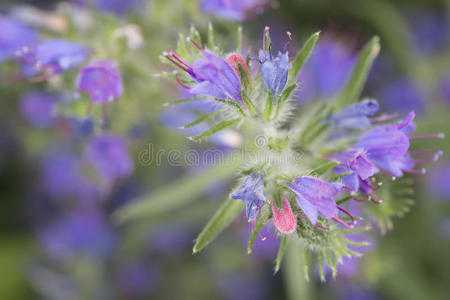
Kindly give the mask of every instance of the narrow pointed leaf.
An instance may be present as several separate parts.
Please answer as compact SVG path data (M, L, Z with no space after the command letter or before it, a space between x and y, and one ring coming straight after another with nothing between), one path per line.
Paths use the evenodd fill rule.
M116 222L121 223L138 219L155 217L191 203L201 195L206 187L216 182L231 179L241 164L240 158L234 156L226 158L223 164L219 164L212 167L195 176L183 177L154 191L140 197L126 205L114 213L113 217Z
M216 116L221 112L219 111L218 111L208 114L205 115L190 123L183 126L181 127L184 129L192 127L203 122L212 118Z
M336 161L331 161L326 163L325 163L321 165L315 169L314 168L311 172L312 175L321 175L323 174L330 169L340 164Z
M319 251L317 254L318 265L319 271L320 280L323 282L325 281L324 266L324 259L322 251Z
M238 118L236 119L228 120L220 123L214 126L202 133L196 136L190 137L187 138L191 140L194 141L200 141L205 139L211 136L220 131L235 125L239 123L240 119Z
M218 210L199 235L193 248L193 253L197 253L200 251L216 238L239 214L244 207L243 202L239 200L227 199Z
M212 52L214 49L214 31L213 27L211 23L208 23L208 47Z
M277 256L275 264L274 273L276 273L279 271L284 254L286 249L287 241L287 235L283 235L282 240L281 240Z
M295 82L299 74L301 69L309 57L319 37L320 33L321 32L316 32L307 40L295 58L292 63L292 67L289 73L289 81L287 82L291 83Z
M244 68L240 62L238 62L238 66L239 74L241 80L245 90L246 88L247 90L249 83L249 78Z
M361 93L364 85L366 81L371 67L380 50L379 38L375 36L367 43L361 51L358 58L356 65L350 78L346 85L341 92L338 98L338 108L342 108L351 104L357 100Z
M268 90L268 95L265 106L264 111L264 115L265 119L269 121L271 117L272 113L272 109L274 100L273 94L269 91Z
M247 250L248 254L249 254L253 251L253 246L260 232L268 220L270 216L270 205L264 205L261 210L260 216L259 217L256 223L255 227L251 233L248 241Z
M224 99L214 98L214 100L223 104L228 105L226 106L232 107L237 110L237 111L240 115L245 116L245 113L242 108L240 104L233 100L228 99Z
M165 106L165 107L174 105L184 103L197 101L201 100L205 100L205 97L194 97L190 98L180 99L169 102L164 103L163 106Z
M244 89L242 89L241 93L243 101L243 102L249 111L252 115L256 113L256 108L252 101L251 100L246 94Z

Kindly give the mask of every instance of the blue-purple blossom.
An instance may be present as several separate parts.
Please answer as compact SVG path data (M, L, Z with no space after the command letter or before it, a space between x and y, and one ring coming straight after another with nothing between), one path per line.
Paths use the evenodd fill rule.
M191 66L181 58L173 51L164 54L166 58L188 74L196 82L191 86L187 86L180 82L179 82L181 86L189 90L189 92L197 96L209 96L222 99L232 99L239 103L242 103L241 92L241 83L237 74L227 60L219 56L208 50L202 49L198 44L191 40L192 43L198 47L204 56L204 58L195 60Z
M27 27L15 20L11 19L7 17L0 16L0 63L4 61L13 57L16 51L20 50L24 47L32 45L38 41L38 37L34 30Z
M264 203L266 201L266 197L264 195L264 177L260 174L255 172L250 175L246 177L242 185L236 190L231 194L231 198L237 200L239 199L243 201L246 206L246 215L249 220L255 219L261 207Z
M444 76L441 79L439 83L439 91L443 100L448 104L450 105L450 73L449 73Z
M270 52L265 52L261 49L259 53L260 68L261 74L265 85L270 91L273 95L275 100L276 100L283 90L286 84L288 76L288 72L291 67L288 56L287 52L284 53L278 52L277 57L274 58Z
M24 74L30 77L45 72L45 76L49 76L61 73L81 64L87 59L91 52L89 48L77 43L66 40L58 39L52 39L40 43L31 47L26 47L19 51L16 55L17 60L21 63Z
M338 212L338 208L333 198L340 193L343 187L335 183L331 183L314 177L305 176L294 178L295 181L286 185L295 193L297 201L300 207L311 222L312 224L316 224L319 214L328 219L336 218Z
M409 123L401 126L393 125L384 125L376 127L362 134L358 142L352 147L356 149L363 149L370 161L378 167L387 171L398 177L402 176L404 167L404 158L408 150L410 145L408 136L401 130L409 125Z
M103 60L94 60L80 70L77 80L77 89L82 92L88 92L90 99L94 102L104 103L116 100L123 93L123 83L117 67L114 62Z
M349 150L337 153L331 156L331 158L340 162L341 164L335 167L336 174L343 174L348 172L352 173L342 178L343 183L353 191L357 191L362 190L366 195L370 192L365 189L368 185L370 188L370 182L368 179L379 171L377 167L372 163L365 152L362 150L349 149Z
M447 161L433 169L430 173L431 173L429 177L428 183L429 191L438 198L448 200L450 200L450 162L448 159Z
M91 139L84 154L85 159L94 167L100 177L101 178L106 181L113 181L120 178L129 176L133 170L133 163L128 151L125 141L121 137L110 134L104 134L106 135L96 136Z
M208 13L211 13L221 18L227 19L235 21L242 21L254 15L259 12L262 8L268 4L268 0L203 0L200 5L201 10Z
M22 114L27 120L30 124L38 128L45 128L49 126L53 123L54 119L54 109L58 99L56 95L51 93L41 92L33 91L35 92L28 92L21 97L20 104L20 110Z
M370 127L371 123L368 117L373 115L379 110L379 105L377 101L372 99L367 99L349 106L334 114L325 119L325 120L329 122L333 122L336 126L346 128L364 129Z

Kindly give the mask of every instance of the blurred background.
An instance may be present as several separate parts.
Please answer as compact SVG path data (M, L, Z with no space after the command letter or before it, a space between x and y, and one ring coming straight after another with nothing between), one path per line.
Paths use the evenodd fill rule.
M205 162L189 163L182 159L168 158L172 152L184 158L189 150L204 151L211 149L231 150L236 144L236 136L215 136L210 143L198 144L188 141L178 128L191 112L164 109L163 103L180 97L182 91L171 82L154 74L171 70L160 59L161 53L176 44L179 34L188 35L192 24L206 38L208 22L213 24L216 32L215 41L228 52L235 48L237 24L242 23L246 47L259 47L264 25L270 25L274 47L288 43L287 30L293 35L286 47L294 54L311 33L322 30L321 39L300 77L299 105L333 95L348 78L359 50L374 35L380 36L382 49L371 72L363 94L377 99L385 111L405 113L415 109L420 132L450 132L450 2L445 0L307 0L253 1L240 1L249 4L243 17L225 13L223 9L208 9L208 1L186 0L112 0L32 1L0 0L0 205L0 299L389 299L449 299L450 291L450 145L448 140L431 141L428 148L443 150L440 162L427 166L427 175L415 177L414 203L408 201L383 228L374 228L371 233L371 245L362 258L349 261L339 267L338 278L327 277L325 284L313 276L306 283L301 269L285 268L273 276L273 263L279 243L274 230L267 225L251 256L246 254L247 239L251 229L244 218L240 218L203 252L192 256L192 242L233 186L233 174L210 166ZM123 94L106 108L90 103L89 96L76 90L75 81L82 64L40 81L30 78L16 52L25 44L50 39L65 39L91 48L95 56L116 62L123 80ZM118 225L112 217L119 208L137 199L158 198L155 203L164 203L165 192L192 178L192 189L178 203L156 206L155 213L132 224ZM100 141L90 137L101 126L106 127L108 134ZM297 257L286 257L286 264L302 266ZM160 162L152 160L154 153L162 153ZM112 149L104 154L97 149Z

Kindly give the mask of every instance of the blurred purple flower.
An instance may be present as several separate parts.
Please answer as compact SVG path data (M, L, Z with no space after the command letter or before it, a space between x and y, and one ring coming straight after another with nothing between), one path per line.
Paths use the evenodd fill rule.
M297 177L293 183L287 183L288 187L295 193L298 203L300 207L306 215L312 224L316 224L319 213L325 218L337 220L338 208L333 198L343 189L336 184L324 181L317 178L304 176L306 177Z
M224 299L237 300L271 299L269 292L269 286L264 280L263 274L257 273L250 274L242 272L222 272L216 275L220 290Z
M77 80L77 87L79 91L86 92L89 94L90 99L94 102L104 103L114 101L122 94L123 88L122 79L114 62L103 60L94 60L80 70Z
M57 39L53 39L42 42L31 47L26 47L20 50L16 55L16 59L21 63L24 75L30 77L43 73L40 80L44 80L50 76L64 72L84 62L88 57L92 50L84 46L67 40Z
M356 58L355 54L340 43L330 38L325 37L317 43L314 50L305 66L302 69L298 78L299 86L299 101L302 103L317 98L325 98L330 97L337 93L343 86L347 82L355 64Z
M242 185L237 189L230 195L231 198L237 200L242 200L246 206L246 215L249 220L253 220L257 218L256 217L261 207L266 200L263 192L264 188L263 184L264 180L263 176L255 172L250 175L246 177Z
M49 93L33 91L34 92L28 92L21 97L20 104L20 110L24 118L32 125L38 128L45 128L52 124L54 117L53 113L55 104L58 100L57 95Z
M433 13L420 11L411 14L409 19L412 28L411 32L412 32L415 45L421 54L430 55L444 49L450 41L449 36L450 32L449 28L450 25L444 12Z
M74 4L84 7L92 6L102 12L112 13L116 15L121 16L131 11L135 10L139 8L139 6L143 5L142 0L71 0Z
M450 159L445 162L441 163L430 171L431 174L428 177L428 187L430 192L436 197L440 199L450 200Z
M378 92L378 98L382 103L386 111L391 112L396 112L404 113L408 112L412 110L419 113L423 113L425 110L425 106L424 97L422 92L418 86L412 81L407 79L396 79L383 84L383 85Z
M91 139L84 153L84 157L95 169L100 177L101 178L106 181L113 181L117 179L131 175L133 168L133 163L128 151L125 141L121 137L110 134L97 136Z
M439 83L439 91L443 100L446 101L447 104L450 105L450 72L442 77Z
M127 299L132 299L141 298L149 295L149 294L155 287L160 275L158 270L153 266L145 262L140 261L138 262L134 262L128 263L124 265L119 268L118 273L116 280L116 283L121 295L123 295Z
M44 228L39 233L39 239L47 255L57 260L63 260L72 258L78 256L89 256L98 259L105 259L112 255L115 245L115 238L114 234L104 218L98 211L76 211L65 217L51 223Z
M0 16L0 63L4 61L13 57L16 52L26 46L30 46L38 41L38 37L34 30L31 29L14 20L7 17Z
M253 248L252 255L272 261L271 260L276 256L280 243L277 237L277 233L272 223L267 223L261 230L257 238L254 243ZM243 244L246 250L247 249L248 241L249 237L253 230L253 228L248 226L243 227L247 231L243 235Z
M251 17L259 13L263 8L269 4L269 0L203 0L200 5L202 11L216 15L218 17L235 21L242 21Z

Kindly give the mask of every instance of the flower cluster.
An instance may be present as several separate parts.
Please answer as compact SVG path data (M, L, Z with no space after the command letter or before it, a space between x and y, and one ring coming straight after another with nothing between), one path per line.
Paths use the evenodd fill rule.
M371 220L377 217L377 213L370 214L374 204L382 206L383 199L377 195L379 189L383 189L385 200L390 201L389 184L383 185L386 180L391 181L408 173L423 174L425 169L414 169L416 164L437 160L442 152L417 152L410 149L413 140L429 138L443 138L443 134L429 135L413 135L415 113L411 112L403 119L396 120L398 115L377 114L380 106L375 99L365 99L356 103L358 94L351 100L345 92L352 88L352 78L335 98L312 103L298 111L293 104L292 96L301 83L301 69L318 38L318 34L313 35L305 44L296 57L290 60L288 51L279 51L276 56L272 54L269 27L265 27L263 34L262 46L255 59L250 51L245 60L239 46L230 54L223 56L217 47L205 49L198 36L194 34L186 40L194 46L189 48L182 40L177 51L171 49L162 55L180 70L170 76L193 97L175 101L167 105L186 103L201 106L206 102L216 109L183 127L187 128L208 125L208 129L189 138L195 141L201 141L225 129L238 128L244 142L244 151L270 153L254 160L240 162L243 176L241 183L229 196L245 203L246 217L255 224L254 233L256 237L265 224L271 219L282 239L280 250L282 254L286 237L293 232L306 244L307 248L317 253L322 277L324 256L335 275L336 263L341 261L341 256L359 255L347 245L364 246L365 242L352 242L347 235L366 230ZM373 53L372 61L378 52L379 45L373 41L364 48ZM266 142L257 146L250 144L262 137ZM193 252L205 246L199 238ZM252 237L249 242L249 252L253 244ZM257 62L257 68L252 68L252 62ZM355 209L350 203L361 205ZM230 209L225 207L223 213Z

